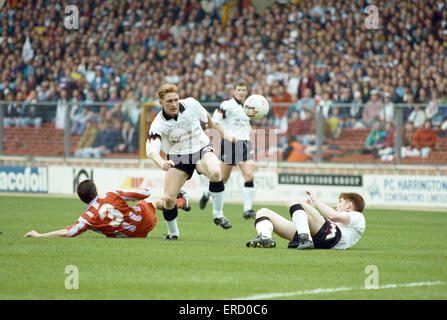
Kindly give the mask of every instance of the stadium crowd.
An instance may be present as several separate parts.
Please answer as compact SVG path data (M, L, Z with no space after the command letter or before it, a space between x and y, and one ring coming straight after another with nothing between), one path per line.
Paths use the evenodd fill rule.
M365 141L365 151L387 160L394 143L391 134L395 118L395 103L421 103L420 107L404 108L404 120L412 123L415 130L428 126L443 130L447 129L447 108L440 105L447 100L447 7L443 1L416 0L390 1L379 6L379 29L367 29L365 24L367 1L308 0L275 2L259 15L249 1L240 1L223 26L221 8L227 1L221 0L107 1L103 0L75 1L79 11L79 29L67 29L64 24L64 9L69 2L62 4L56 0L8 0L0 13L0 100L9 101L4 109L4 126L40 125L44 122L54 122L57 129L64 126L63 114L68 102L75 102L71 115L73 134L91 136L97 130L96 139L83 139L76 156L101 156L105 153L136 151L138 144L122 146L126 132L132 128L137 136L142 103L157 103L156 90L162 82L176 83L182 96L192 96L203 102L219 102L230 97L232 83L243 77L251 86L251 91L264 95L273 103L271 114L256 125L277 127L287 137L279 144L283 151L301 147L304 160L315 151L315 121L317 106L321 106L326 121L323 135L328 139L338 137L343 127L368 128L385 132ZM54 101L58 107L36 107L37 101ZM406 141L403 145L410 143L409 149L427 155L423 148ZM93 105L93 101L102 102L103 106ZM121 135L106 133L121 130ZM334 107L344 102L345 108Z

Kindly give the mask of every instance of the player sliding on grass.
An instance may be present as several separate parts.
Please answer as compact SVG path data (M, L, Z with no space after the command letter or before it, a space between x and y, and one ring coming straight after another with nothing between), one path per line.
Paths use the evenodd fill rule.
M96 187L93 181L89 180L85 180L78 185L77 189L77 193L79 197L84 203L88 204L84 212L75 224L63 229L43 234L40 234L34 230L27 233L24 237L74 237L90 229L90 230L112 237L122 238L127 237L146 237L148 233L156 227L157 219L155 215L155 208L159 210L163 210L163 200L159 199L153 202L147 199L150 195L149 190L145 188L126 190L118 190L110 191L102 195L98 195ZM191 208L187 194L182 189L176 200L176 206L188 212ZM141 200L135 206L131 207L125 201Z
M299 200L288 201L288 206L292 221L286 219L275 212L265 208L259 210L256 215L255 226L259 237L246 243L247 247L255 247L268 248L275 247L276 243L272 238L272 232L274 232L283 238L290 240L288 247L299 249L346 249L354 245L360 238L365 230L365 219L362 213L365 206L365 202L361 195L354 193L341 193L339 196L339 201L334 209L320 201L313 192L307 191L307 194L311 197L306 201ZM315 209L311 204L315 205Z
M215 124L208 113L198 101L191 97L180 100L177 87L172 84L163 84L158 91L158 97L163 110L158 113L151 125L146 145L146 155L160 168L166 172L164 190L163 215L169 231L164 240L178 240L179 232L177 221L177 208L175 204L176 196L180 189L192 176L196 169L199 174L203 174L210 179L209 190L213 198L213 222L225 229L231 228L232 224L223 214L223 201L224 184L219 160L215 154L209 138L202 129L201 122L207 123L208 127L216 129ZM167 154L167 160L163 159L160 154L160 150Z

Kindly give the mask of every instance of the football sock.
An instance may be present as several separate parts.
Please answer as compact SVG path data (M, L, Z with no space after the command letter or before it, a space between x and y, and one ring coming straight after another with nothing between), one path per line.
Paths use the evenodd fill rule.
M212 197L213 213L213 218L223 217L224 192L224 184L222 179L221 181L217 182L210 182L209 187L209 191Z
M245 182L243 191L244 201L243 208L244 212L249 211L247 210L252 210L252 205L254 193L254 186L253 181L248 181L250 182Z
M186 200L183 198L177 198L176 201L176 207L179 209L183 209L186 205ZM159 198L162 200L165 198Z
M298 234L305 233L309 235L309 239L312 240L308 223L308 218L306 213L301 205L297 204L298 205L295 205L290 208L290 212L292 219L293 223L294 223L297 229Z
M170 209L163 208L163 215L167 225L169 235L174 235L179 236L179 231L177 223L177 214L178 214L176 205L174 208Z
M174 218L176 219L170 221L166 221L166 223L168 230L168 234L173 235L179 236L179 231L177 223L177 218Z
M210 194L210 191L207 189L203 191L203 195L209 198Z
M180 198L176 199L176 207L179 209L183 209L186 205L186 200L183 198Z
M271 238L272 238L273 226L273 225L269 218L267 217L260 217L255 220L255 227L258 234L260 236Z

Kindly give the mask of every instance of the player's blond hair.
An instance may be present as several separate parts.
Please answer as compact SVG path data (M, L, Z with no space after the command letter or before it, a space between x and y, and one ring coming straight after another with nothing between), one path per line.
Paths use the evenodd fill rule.
M176 85L167 83L165 84L164 84L158 89L158 93L157 93L160 100L164 100L163 99L166 94L174 92L174 93L178 93L178 89Z

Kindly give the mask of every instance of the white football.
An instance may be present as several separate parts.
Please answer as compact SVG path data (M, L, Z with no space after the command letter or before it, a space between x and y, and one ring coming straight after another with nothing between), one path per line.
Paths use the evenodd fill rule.
M254 120L258 120L262 119L268 114L269 110L269 104L266 98L261 95L255 94L253 94L246 99L244 105L244 110L246 114L250 119Z

